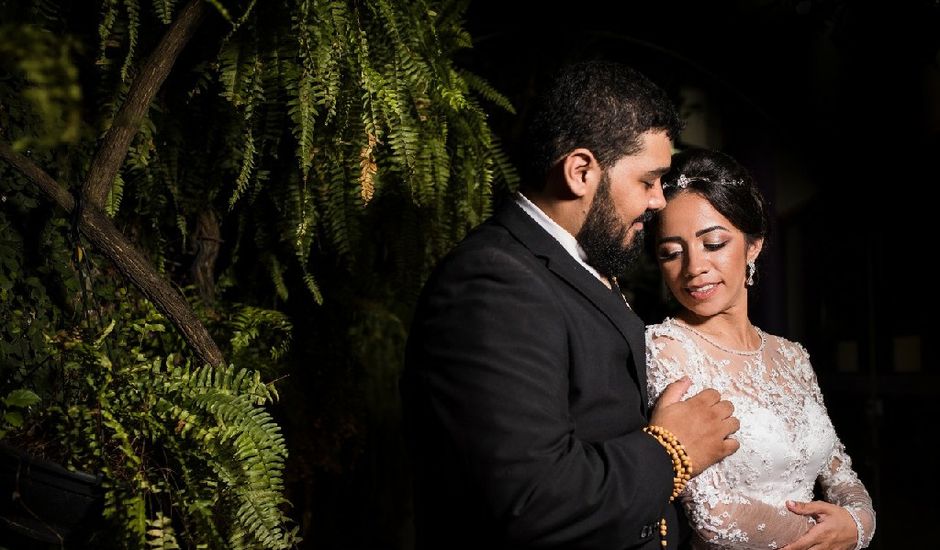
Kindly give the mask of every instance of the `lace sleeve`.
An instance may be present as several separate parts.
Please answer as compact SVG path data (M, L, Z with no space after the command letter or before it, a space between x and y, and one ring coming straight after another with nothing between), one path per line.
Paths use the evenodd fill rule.
M856 550L868 547L874 534L876 523L876 518L870 495L853 470L851 460L838 437L832 452L818 479L826 501L841 506L846 509L855 521L858 532ZM813 396L825 411L823 399L815 374L810 374ZM807 353L805 364L810 365Z

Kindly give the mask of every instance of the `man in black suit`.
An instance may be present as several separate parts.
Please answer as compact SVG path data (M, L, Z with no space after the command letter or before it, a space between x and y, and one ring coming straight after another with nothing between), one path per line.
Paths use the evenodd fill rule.
M650 412L647 402L643 324L625 301L615 282L640 245L644 219L664 205L660 177L669 168L672 142L679 132L679 118L665 94L639 73L617 64L590 62L565 68L545 94L530 128L532 178L513 199L467 237L437 268L425 286L412 326L401 385L407 435L415 472L415 522L417 549L589 548L611 549L676 547L679 528L674 507L668 504L676 473L664 445L642 429L653 424L671 431L684 446L693 465L692 476L737 449L737 442L727 437L737 429L732 406L712 389L680 401L690 382L676 381ZM666 519L666 535L661 534L661 517Z

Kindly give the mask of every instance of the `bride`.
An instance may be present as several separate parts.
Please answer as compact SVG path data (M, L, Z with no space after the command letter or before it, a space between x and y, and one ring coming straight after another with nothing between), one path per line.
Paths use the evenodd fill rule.
M655 239L655 253L667 286L683 308L679 314L647 329L649 395L654 402L668 384L686 375L692 380L691 393L712 387L733 403L741 428L733 437L740 442L740 450L689 481L680 497L695 531L694 548L767 549L867 548L875 529L875 515L868 492L858 478L828 416L807 351L800 344L766 333L751 323L747 315L748 289L754 285L757 261L767 232L767 208L752 179L738 163L722 153L693 149L674 155L671 172L662 179L667 206L660 212L650 235ZM815 482L819 481L825 501L812 501Z

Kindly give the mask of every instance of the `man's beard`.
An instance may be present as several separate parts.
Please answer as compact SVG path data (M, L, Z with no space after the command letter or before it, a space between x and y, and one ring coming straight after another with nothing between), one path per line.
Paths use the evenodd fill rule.
M643 230L637 232L630 243L624 245L630 225L638 221L648 221L649 212L626 225L619 220L611 197L609 176L605 172L602 176L585 221L576 238L587 256L586 262L606 278L622 276L632 264L638 259L643 247Z

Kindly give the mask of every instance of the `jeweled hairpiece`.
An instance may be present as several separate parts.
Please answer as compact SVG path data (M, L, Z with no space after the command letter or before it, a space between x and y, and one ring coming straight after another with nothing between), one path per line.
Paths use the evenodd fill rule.
M735 186L744 184L744 180L739 179L729 180L718 180L714 181L701 177L690 177L685 174L680 174L674 185L680 189L685 189L692 181L703 181L719 185Z

